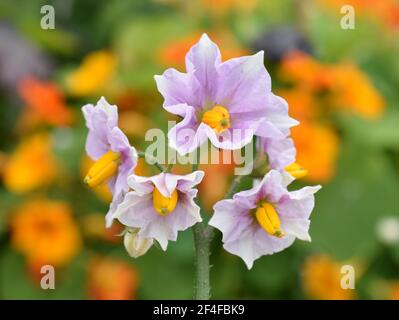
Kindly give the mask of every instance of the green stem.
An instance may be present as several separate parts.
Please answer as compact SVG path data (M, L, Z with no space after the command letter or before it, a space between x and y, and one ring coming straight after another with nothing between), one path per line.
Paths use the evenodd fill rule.
M210 300L210 253L210 246L215 233L215 229L209 225L205 225L202 223L197 223L193 228L194 242L196 254L195 258L196 270L194 290L194 299L199 300ZM229 191L227 193L225 198L230 198L237 190L239 186L242 176L237 176L234 180Z
M195 249L195 257L196 271L194 289L194 299L199 300L209 300L210 298L210 245L212 238L207 233L204 224L198 222L193 228L194 241Z
M196 266L196 270L194 292L194 299L199 300L210 300L210 245L215 233L215 228L209 225L205 225L202 223L197 223L193 228L194 242L196 253L195 260ZM240 175L235 177L229 189L224 198L229 200L238 191L243 175ZM261 166L259 155L253 160L254 170ZM198 170L198 164L193 166L193 171Z
M165 170L164 166L163 166L157 162L156 158L142 151L137 151L138 157L141 158L147 159L151 161L151 162L160 172L164 172Z

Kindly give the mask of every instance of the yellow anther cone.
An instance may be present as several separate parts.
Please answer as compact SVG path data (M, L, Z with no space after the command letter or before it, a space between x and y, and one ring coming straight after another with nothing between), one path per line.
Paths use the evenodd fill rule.
M281 238L286 234L280 229L281 223L279 217L276 211L272 205L268 203L264 203L256 209L255 215L258 222L263 229L269 234L276 237Z
M121 162L119 153L114 152L111 150L106 153L98 160L94 164L90 169L84 180L87 185L93 188L107 181L118 172L118 168Z
M206 124L216 131L214 132L220 133L229 128L230 128L230 117L227 109L219 105L216 106L212 108L212 109L205 112L202 118L202 122Z
M178 199L178 195L177 190L174 190L171 196L172 197L166 197L155 187L153 191L153 205L155 209L160 215L165 216L172 212L175 208L177 204Z
M308 173L309 172L297 163L293 163L285 167L285 171L295 178L298 179L305 177Z

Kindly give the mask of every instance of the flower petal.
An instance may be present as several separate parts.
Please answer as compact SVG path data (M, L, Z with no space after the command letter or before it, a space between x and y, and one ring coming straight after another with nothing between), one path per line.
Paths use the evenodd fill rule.
M203 34L198 43L192 47L186 56L186 68L189 73L193 72L201 86L201 92L200 96L202 100L201 106L208 101L213 101L215 97L217 73L216 66L221 63L221 55L218 46L213 42L209 38L206 34Z
M276 210L284 217L291 218L308 219L314 207L314 193L320 190L321 186L316 186L312 187L305 187L301 189L296 191L290 192L285 196L279 202L276 206Z
M165 70L162 76L156 75L154 76L157 86L159 92L163 95L164 99L164 106L167 111L172 112L167 108L174 105L183 104L187 104L194 107L200 107L202 102L200 98L201 89L200 84L197 79L194 75L194 72L188 73L182 73L172 68ZM185 113L174 113L184 117Z
M264 53L261 51L254 55L236 58L231 59L221 64L217 68L218 75L217 82L217 90L215 98L216 103L228 107L230 113L249 113L261 110L266 107L266 101L267 93L271 91L271 81L270 76L264 66Z

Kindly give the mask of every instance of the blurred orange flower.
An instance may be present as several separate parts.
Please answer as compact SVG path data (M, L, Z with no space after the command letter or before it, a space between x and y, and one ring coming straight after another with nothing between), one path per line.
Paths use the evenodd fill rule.
M302 90L304 89L315 91L320 91L330 87L333 82L333 78L328 67L324 66L315 59L309 55L300 51L294 51L289 53L284 57L278 70L279 76L282 80L300 86Z
M340 272L341 264L335 261L331 258L325 255L316 255L308 258L302 268L302 285L305 293L310 299L327 300L346 300L355 298L354 290L346 290L341 288L341 278L342 276Z
M294 84L294 88L290 90L290 94L286 98L295 98L297 107L300 107L302 114L308 106L314 109L310 104L309 95L313 95L313 100L318 104L320 111L324 108L324 111L334 110L351 111L358 115L368 119L374 119L382 115L385 107L385 102L366 74L361 71L357 66L352 63L348 62L332 65L322 64L307 54L300 52L292 52L284 58L279 69L279 75L283 81ZM308 104L299 106L299 102Z
M44 264L49 264L55 266L62 266L68 263L79 251L81 247L81 238L76 224L73 218L71 209L68 204L63 202L43 199L29 201L20 206L11 217L11 241L13 246L18 250L25 255L29 263L33 265Z
M122 261L115 260L110 258L96 257L91 262L89 265L88 276L88 294L90 299L105 300L129 300L135 298L138 285L138 273L132 266L132 265Z
M158 50L159 54L158 57L159 63L163 66L181 68L185 65L185 56L192 46L196 44L201 35L200 33L194 33L183 38L176 40L170 41L163 46ZM219 34L211 34L213 41L218 44L221 49L222 59L225 61L230 59L236 57L248 54L247 51L242 48L237 44L232 35L225 33Z
M385 107L385 102L379 93L375 88L369 79L358 67L351 63L342 63L342 64L335 66L332 70L334 79L330 103L337 109L353 112L368 119L375 119L383 114Z
M16 193L21 193L28 192L34 189L48 185L54 180L57 172L57 167L55 157L52 152L52 139L46 134L37 134L24 140L9 157L4 166L3 177L5 187L9 190Z
M205 175L201 183L198 187L200 191L199 195L203 203L204 209L210 213L214 204L218 201L223 199L230 185L230 178L233 174L234 166L226 164L205 164L199 166L199 169L204 171Z
M336 160L338 155L339 145L339 140L334 130L326 126L307 122L303 122L298 126L294 127L292 130L292 134L297 150L297 154L296 161L302 165L308 171L308 175L304 179L311 181L326 182L332 178L335 172L336 166Z
M19 82L18 89L19 94L26 104L32 110L33 116L37 116L44 121L53 125L67 125L71 123L73 114L70 109L66 106L64 96L59 87L54 83L41 81L33 77L25 77Z
M68 90L71 95L80 97L85 96L95 95L105 87L114 73L117 61L113 53L104 50L93 52L86 56L79 67L68 76L67 83Z

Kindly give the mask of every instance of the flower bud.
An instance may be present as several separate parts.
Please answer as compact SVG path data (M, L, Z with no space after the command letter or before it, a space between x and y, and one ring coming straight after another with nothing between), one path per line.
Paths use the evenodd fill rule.
M145 254L150 248L153 244L153 239L151 238L144 238L138 234L139 230L138 228L128 228L124 236L124 245L126 250L132 258L137 258Z

